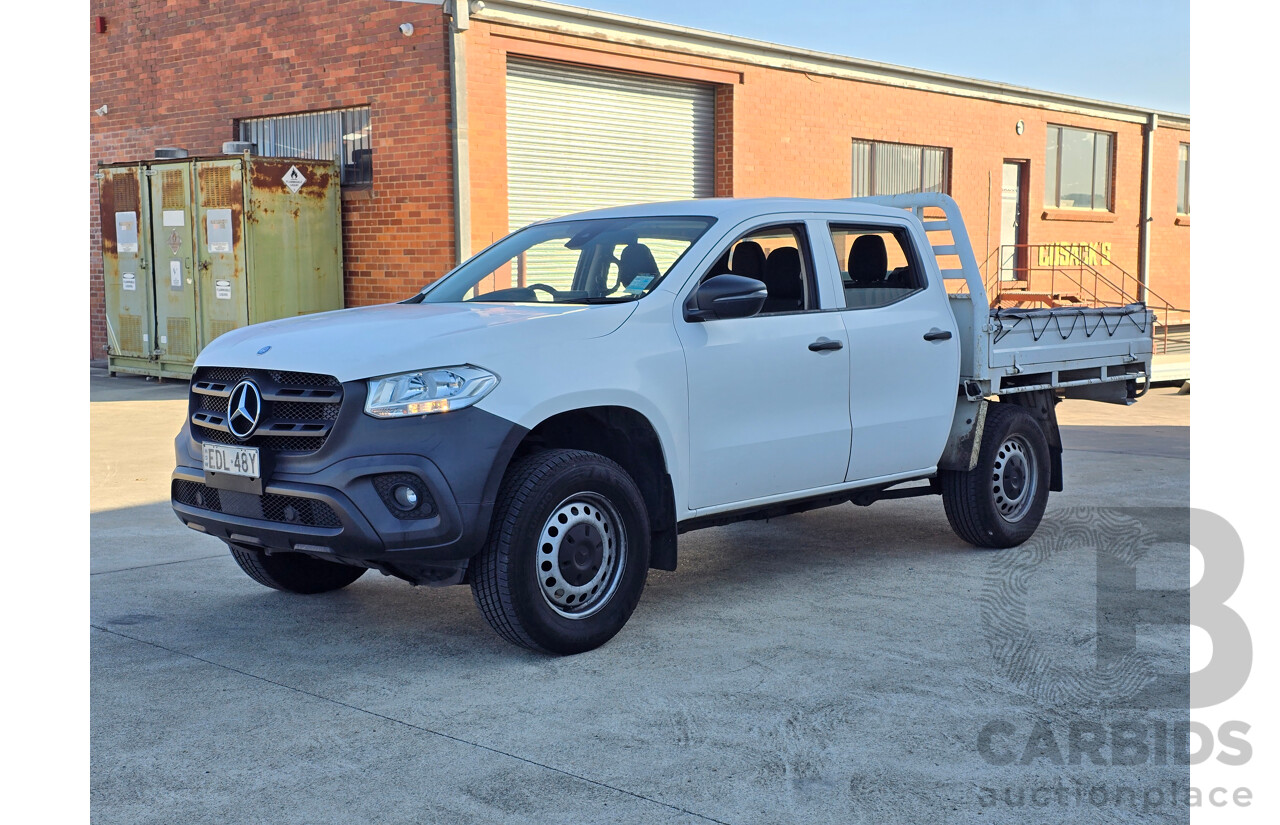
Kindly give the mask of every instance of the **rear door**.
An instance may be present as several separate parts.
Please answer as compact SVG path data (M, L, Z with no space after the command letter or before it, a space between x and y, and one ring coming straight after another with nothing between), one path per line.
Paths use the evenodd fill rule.
M821 311L810 233L802 218L774 219L747 225L709 259L742 267L763 253L768 276L768 258L776 256L772 274L801 291L793 306L787 304L796 289L770 289L775 306L754 317L696 322L685 321L681 308L698 281L717 269L714 264L683 288L677 307L677 331L685 351L689 388L689 508L710 508L816 489L844 482L850 448L849 391L850 370L846 333L839 313ZM739 244L753 244L752 255L735 253Z
M840 265L843 306L838 313L849 341L851 441L847 474L849 482L933 471L945 445L958 397L960 353L958 331L940 278L930 278L907 221L885 218L868 220L830 221L822 251Z

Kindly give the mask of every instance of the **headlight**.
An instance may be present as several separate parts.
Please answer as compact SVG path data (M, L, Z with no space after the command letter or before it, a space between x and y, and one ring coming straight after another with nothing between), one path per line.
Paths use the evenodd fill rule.
M365 412L375 417L392 418L445 412L470 406L488 394L498 383L498 377L491 372L469 365L430 369L369 380Z

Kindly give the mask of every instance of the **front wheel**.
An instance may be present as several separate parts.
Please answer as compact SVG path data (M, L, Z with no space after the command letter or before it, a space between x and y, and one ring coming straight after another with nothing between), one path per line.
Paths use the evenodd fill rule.
M245 573L264 586L283 591L301 594L315 594L337 590L352 583L364 574L365 568L357 567L307 556L303 554L286 552L267 554L230 545L233 558Z
M992 403L988 408L977 465L970 471L944 471L940 473L946 515L955 533L970 544L987 548L1009 548L1025 542L1037 529L1046 507L1050 482L1050 453L1046 437L1038 422L1022 407L1009 403Z
M488 623L508 641L540 652L571 654L594 649L611 639L629 619L643 591L649 563L649 522L642 496L634 481L619 465L604 456L579 450L549 450L531 455L513 464L503 482L486 546L475 561L472 583L474 599Z

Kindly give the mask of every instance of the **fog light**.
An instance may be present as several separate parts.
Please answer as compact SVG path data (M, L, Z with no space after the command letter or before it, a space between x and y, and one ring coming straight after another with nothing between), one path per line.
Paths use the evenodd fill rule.
M419 493L413 488L406 485L397 485L393 491L393 497L397 506L406 511L412 510L418 505L419 499Z

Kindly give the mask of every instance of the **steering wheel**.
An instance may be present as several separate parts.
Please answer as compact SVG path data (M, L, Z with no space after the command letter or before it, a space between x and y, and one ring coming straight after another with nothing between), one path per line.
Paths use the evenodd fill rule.
M551 286L541 283L537 283L526 286L526 288L532 290L543 290L551 296L551 302L556 302L559 297L559 293Z

